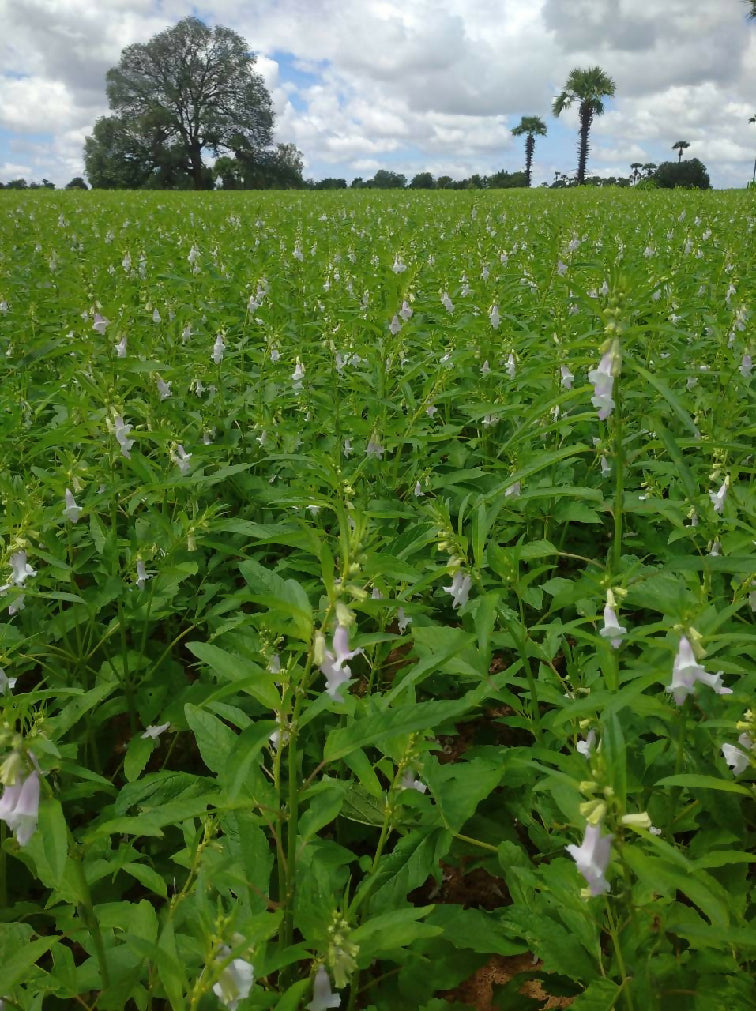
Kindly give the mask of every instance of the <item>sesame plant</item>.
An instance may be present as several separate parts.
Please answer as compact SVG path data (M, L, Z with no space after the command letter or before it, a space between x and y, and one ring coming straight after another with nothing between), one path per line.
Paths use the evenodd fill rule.
M756 645L753 318L756 215L746 193L512 192L286 194L0 193L0 999L10 1009L420 1009L464 1007L459 986L494 956L532 954L532 969L493 989L497 1009L540 1006L519 992L527 978L580 1011L745 1009L755 1006L754 808Z

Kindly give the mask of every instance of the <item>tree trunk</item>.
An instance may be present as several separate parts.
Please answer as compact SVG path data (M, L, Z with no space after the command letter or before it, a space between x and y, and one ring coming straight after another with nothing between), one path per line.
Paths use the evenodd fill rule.
M203 188L204 180L201 146L196 142L189 144L189 155L194 188L198 190Z
M577 182L580 186L585 183L586 166L589 150L589 134L593 116L593 110L589 103L584 102L580 104L579 116L580 120L579 143L579 157L577 173Z
M529 133L526 140L526 171L527 187L531 188L531 177L532 163L534 151L535 139L534 135Z

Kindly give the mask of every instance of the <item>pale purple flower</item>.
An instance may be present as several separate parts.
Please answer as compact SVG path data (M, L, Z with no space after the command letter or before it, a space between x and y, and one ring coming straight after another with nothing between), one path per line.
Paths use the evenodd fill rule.
M412 317L413 313L412 309L406 300L403 300L401 309L399 311L399 316L406 322Z
M192 267L194 267L200 255L199 249L193 244L187 256L187 260Z
M731 694L731 690L722 684L722 671L715 675L707 673L702 665L697 662L692 646L686 637L681 636L673 667L672 681L666 690L673 694L674 700L677 705L682 705L687 695L692 694L696 682L704 683L710 687L718 694Z
M152 314L152 319L154 323L161 323L161 316L159 310L155 307Z
M3 794L0 800L0 820L5 821L9 828L14 834L19 845L23 847L28 843L37 828L39 801L39 772L35 769L25 777L22 781L11 786L5 786Z
M218 980L213 986L213 992L230 1011L235 1011L240 1001L245 999L250 993L254 980L254 966L245 960L237 958L232 960L222 971ZM224 946L219 953L222 960L227 958L230 952L229 948Z
M366 456L381 459L384 452L384 449L375 435L371 435L366 448Z
M578 870L586 880L591 896L597 896L611 891L611 887L604 877L610 860L612 835L601 836L601 825L586 824L584 838L580 848L573 844L567 846L566 849L575 862Z
M486 376L486 375L490 374L491 370L488 360L485 360L480 370L482 375Z
M417 480L414 487L414 493L413 491L415 497L423 497L424 494L419 480Z
M319 965L313 984L313 998L306 1006L307 1011L329 1011L329 1009L335 1009L340 1007L341 1003L341 999L338 993L332 992L330 986L330 979L327 971L323 965Z
M506 366L506 370L509 377L512 381L515 377L516 373L516 363L515 358L513 353L510 353L507 360Z
M491 325L494 329L498 328L500 324L500 318L499 309L497 304L493 304L489 312L489 318Z
M363 653L363 649L349 650L349 630L345 625L338 624L333 635L332 646L334 657L334 665L335 669L339 670L345 667L347 661Z
M193 454L185 452L183 445L178 444L175 451L171 452L171 459L178 467L182 475L188 475L190 468L190 460Z
M452 313L454 309L454 305L446 291L444 291L441 296L441 301L448 313Z
M613 356L611 350L603 355L598 367L589 371L588 378L595 388L591 403L598 411L599 420L606 420L610 415L615 405L612 396L612 391L614 378L613 369Z
M420 779L416 778L411 768L407 768L398 784L400 789L411 789L423 794L427 792L427 785L423 783Z
M96 312L94 314L94 320L92 328L101 335L103 335L110 324L110 321L100 314Z
M118 343L117 342L114 346L118 358L125 358L127 354L127 339L125 335L123 335Z
M557 266L556 271L559 276L564 276L566 273L568 268L566 264L559 260Z
M389 330L393 336L398 334L401 328L401 323L398 316L395 313L389 325Z
M568 367L563 365L560 369L561 385L566 389L571 391L574 379L574 375Z
M741 375L746 379L750 378L753 366L751 354L744 353L739 368Z
M505 497L517 498L521 493L521 482L517 481L505 489Z
M615 610L607 604L604 608L604 625L599 634L610 641L612 647L616 649L620 646L622 637L627 631L625 627L619 625Z
M169 381L165 381L160 377L158 375L156 383L161 401L171 397L171 389L172 383Z
M212 360L216 365L220 365L223 360L225 348L225 344L222 338L221 334L217 334L213 347Z
M305 374L305 370L298 356L295 362L294 371L291 376L295 392L299 392L302 387L302 381Z
M130 451L135 441L128 438L133 426L124 422L122 416L116 415L114 419L114 433L118 443L121 448L121 453L125 458L130 459Z
M396 254L392 267L393 272L397 274L406 271L407 267L402 261L399 255L400 254Z
M326 680L325 692L334 702L344 702L340 692L341 686L351 678L351 669L347 666L337 666L334 654L329 650L325 650L323 661L320 665L320 669Z
M165 724L159 725L151 725L147 727L141 735L141 739L149 739L156 740L169 728L170 723L166 722Z
M65 494L65 503L64 514L69 521L76 523L80 515L82 510L76 503L73 494L70 489L67 488Z
M345 438L343 446L343 454L347 459L352 453L352 444L350 438Z
M447 587L442 587L443 590L451 595L453 600L453 609L463 606L467 603L469 594L472 584L472 577L461 570L457 570L454 574L451 585Z

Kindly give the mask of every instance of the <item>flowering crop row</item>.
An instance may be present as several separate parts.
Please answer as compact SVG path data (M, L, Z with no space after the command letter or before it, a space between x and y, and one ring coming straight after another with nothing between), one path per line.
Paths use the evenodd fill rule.
M531 953L543 988L586 1008L745 1008L756 1004L749 964L756 938L752 884L756 571L752 361L755 213L746 193L236 194L20 194L0 200L0 817L0 998L24 1010L54 998L93 1008L435 1008L490 957Z

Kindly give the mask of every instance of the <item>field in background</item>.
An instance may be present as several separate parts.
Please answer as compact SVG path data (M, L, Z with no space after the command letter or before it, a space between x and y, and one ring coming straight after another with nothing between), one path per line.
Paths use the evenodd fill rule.
M465 982L494 957L535 955L531 971L493 989L492 1007L522 1009L527 976L580 1009L743 1009L756 1006L753 880L756 645L754 298L756 291L756 206L748 193L528 192L495 193L182 194L0 193L0 778L6 787L0 877L0 989L8 1007L177 1008L445 1009L465 1006ZM40 780L40 811L13 809L19 783Z

